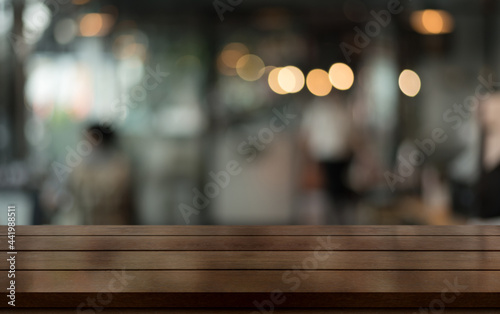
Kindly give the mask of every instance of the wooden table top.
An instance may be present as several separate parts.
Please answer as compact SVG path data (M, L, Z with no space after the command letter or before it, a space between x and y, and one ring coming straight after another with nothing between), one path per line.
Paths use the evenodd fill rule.
M97 313L103 310L110 313L434 313L443 308L448 313L500 313L500 281L500 227L494 226L17 226L16 234L16 311L8 306L6 296L0 304L3 312L44 313ZM9 282L7 275L9 262L4 257L0 261L0 288L7 289ZM7 252L7 228L3 225L0 229L0 248Z

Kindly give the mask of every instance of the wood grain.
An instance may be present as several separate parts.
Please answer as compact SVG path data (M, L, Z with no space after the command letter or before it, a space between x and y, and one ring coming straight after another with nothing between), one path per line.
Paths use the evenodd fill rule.
M307 259L315 256L313 252L273 251L127 251L47 251L43 252L31 251L29 252L18 252L16 270L110 270L115 269L142 270L187 270L191 269L206 270L218 270L233 269L250 270L254 269L285 270L298 266L302 266ZM420 252L412 251L336 251L325 260L317 260L317 270L473 270L500 270L500 252L474 251L424 251ZM8 262L3 258L0 262L0 270L8 270Z
M124 250L139 251L164 251L168 250L201 251L228 251L233 250L266 251L312 251L317 249L322 250L357 250L370 251L381 250L414 251L418 250L429 251L447 251L451 250L468 251L488 251L495 250L500 251L500 236L351 236L214 236L17 236L16 241L16 247L18 251L78 251L86 250L99 251L120 251ZM0 238L0 248L7 247L7 238Z
M45 225L43 226L16 226L16 235L20 236L25 235L91 235L95 236L102 235L124 235L128 236L135 235L181 235L204 236L234 236L238 235L257 236L288 235L305 235L309 236L320 235L332 235L399 236L416 236L421 235L450 236L500 236L500 226L475 226L471 225L451 226L330 226L304 226L300 225L294 226L53 226ZM0 236L7 234L7 226L0 226Z
M256 306L269 299L275 290L283 292L287 302L272 305L274 313L420 313L433 304L446 301L446 313L495 313L500 307L500 227L493 226L191 226L21 226L16 229L16 278L17 312L24 313L48 313L76 312L79 305L107 296L111 301L101 305L110 313L261 313ZM3 257L0 261L0 287L8 287L7 269L9 265ZM7 247L6 227L0 227L0 248L4 254ZM6 312L8 305L0 302L1 312Z
M333 271L306 271L300 269L296 271L264 271L260 270L188 271L129 271L125 270L109 271L20 271L16 272L18 292L38 293L43 292L97 292L110 287L122 286L121 292L147 293L152 292L212 293L216 292L237 293L260 292L270 292L276 289L293 292L332 293L348 292L353 293L439 293L451 283L457 283L463 292L474 293L494 293L500 291L500 271ZM0 286L7 286L7 277L0 278Z
M266 300L270 300L270 293L117 293L113 294L85 293L18 293L18 306L23 308L36 307L61 307L77 309L78 305L88 307L89 300L94 301L101 299L111 299L106 303L106 308L191 308L201 309L212 308L225 308L234 309L238 308L253 309L252 313L257 310L257 306L267 303ZM421 308L425 311L437 301L442 299L441 293L323 293L285 293L286 302L274 306L275 309L282 308L290 309L299 308L367 308L371 309L384 308ZM453 301L445 304L446 310L454 308L487 308L500 307L500 301L497 293L462 293L454 298L446 293L445 297ZM0 302L0 307L4 306Z

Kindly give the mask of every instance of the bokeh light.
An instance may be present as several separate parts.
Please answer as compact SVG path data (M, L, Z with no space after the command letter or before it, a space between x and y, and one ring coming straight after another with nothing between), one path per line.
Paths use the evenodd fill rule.
M145 34L140 31L136 30L132 30L118 36L113 42L112 51L115 58L123 60L129 58L138 57L144 61L148 52L148 48L149 42L148 38Z
M254 81L260 78L264 74L265 70L265 65L261 58L255 55L248 54L243 56L237 61L236 65L236 69L238 76L247 81Z
M90 13L83 16L80 21L80 34L85 37L102 36L106 35L109 31L115 20L113 16L109 14L95 13Z
M249 52L248 48L243 44L241 43L231 43L227 45L226 45L221 53L221 59L224 64L230 68L236 68L238 60L243 56L248 54Z
M89 13L91 14L87 14L81 19L80 24L80 31L82 36L87 37L96 36L101 30L103 25L103 21L101 15L96 13Z
M22 14L23 28L23 33L24 41L29 44L34 44L39 41L42 37L46 29L51 25L52 17L51 8L47 5L51 4L41 1L25 1L25 7Z
M220 73L227 76L234 76L237 74L235 68L236 70L238 60L249 53L248 48L244 44L236 42L228 44L224 47L217 60L217 66Z
M306 84L308 88L311 93L317 96L325 96L329 94L332 88L331 82L330 82L328 73L321 69L314 69L309 72L306 79Z
M425 10L422 16L422 22L427 31L434 34L437 34L441 32L443 28L444 23L442 18L441 16L437 11L433 10Z
M421 82L419 77L418 74L411 70L406 69L401 72L401 73L399 77L399 86L402 92L406 95L410 97L413 97L417 95L420 90L421 86Z
M300 69L294 66L286 66L279 71L278 76L278 82L280 87L285 91L289 93L296 93L300 91L304 87L305 81L304 75Z
M442 10L425 10L421 11L416 11L411 14L410 18L410 22L413 29L419 33L428 35L437 34L442 34L449 33L453 31L454 25L453 17L447 12Z
M70 43L75 37L77 33L78 29L78 28L74 20L69 18L59 20L55 25L54 30L54 37L58 43L62 45Z
M353 85L354 79L354 74L351 68L347 64L341 63L335 63L330 67L329 72L329 78L331 83L336 89L341 90L347 90Z
M281 95L287 94L287 92L281 88L279 83L278 80L278 75L280 71L283 68L275 68L269 72L268 81L269 86L273 92L274 92Z

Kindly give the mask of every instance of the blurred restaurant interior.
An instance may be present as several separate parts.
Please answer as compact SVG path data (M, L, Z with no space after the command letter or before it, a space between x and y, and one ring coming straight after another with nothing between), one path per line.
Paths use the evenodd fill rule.
M355 225L434 224L500 224L500 4L493 0L399 0L270 0L139 1L121 0L0 0L0 206L17 205L17 224L53 224L230 225L335 224ZM0 216L2 225L7 222L7 214Z

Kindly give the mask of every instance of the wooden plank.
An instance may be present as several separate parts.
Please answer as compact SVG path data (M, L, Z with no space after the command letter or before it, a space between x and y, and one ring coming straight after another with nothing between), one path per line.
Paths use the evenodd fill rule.
M123 308L136 308L140 307L153 308L227 308L231 309L242 308L254 309L258 306L268 302L271 298L270 293L116 293L112 294L82 293L16 293L16 307L34 307L38 308L51 307L72 308L73 310L89 308L91 314L93 309L91 303L108 308L118 307ZM447 310L453 308L485 308L500 307L500 300L496 293L463 293L455 295L448 293L443 296L441 293L323 293L286 293L282 296L286 299L279 305L275 303L275 308L285 308L289 309L298 308L368 308L372 309L379 308L418 308L422 307L425 314L426 308L435 305L441 301L446 300L445 306ZM8 307L6 303L0 303L0 308ZM104 308L94 310L101 312ZM249 314L255 314L252 310Z
M425 227L419 226L373 227L299 226L237 227L199 226L183 227L78 226L64 227L41 226L33 229L20 227L17 234L16 293L19 306L38 307L68 307L73 313L79 305L113 290L108 296L113 300L106 307L160 307L195 308L192 313L203 313L205 307L244 308L226 310L256 314L255 302L269 300L271 292L277 289L285 292L286 302L280 307L332 307L335 314L344 307L369 307L363 313L376 313L373 308L379 308L382 313L390 313L386 307L411 307L412 314L442 299L444 290L447 298L457 296L452 303L446 305L446 312L455 307L500 307L500 235L497 228ZM0 275L0 286L7 286L7 275ZM8 266L6 260L0 260L0 268L5 272ZM8 239L0 237L0 247L5 249ZM299 309L297 313L310 313L305 309ZM0 305L2 309L9 308L6 302ZM231 312L218 308L217 313ZM275 313L282 313L276 304ZM173 309L183 314L185 309Z
M376 236L230 236L85 236L17 236L16 241L16 250L21 251L77 251L81 250L112 251L130 250L139 251L164 251L168 250L199 251L225 250L294 251L317 250L389 250L426 251L448 251L452 250L467 251L474 251L479 250L483 251L500 250L500 237L496 236L406 236L398 237ZM7 248L7 239L3 237L0 241L0 248Z
M110 252L104 251L94 252L62 251L40 252L18 252L17 257L16 270L97 270L116 269L143 270L196 269L205 270L244 269L291 269L296 266L300 266L311 257L315 257L314 253L298 251L294 252L286 251L195 251L120 251ZM456 251L447 252L435 251L431 252L425 251L420 252L404 251L337 251L326 258L316 258L318 263L316 268L324 270L439 270L500 270L500 252ZM8 263L6 259L0 259L0 270L8 269Z
M302 226L188 226L53 226L46 225L42 226L16 226L16 236L29 235L144 235L180 235L205 236L250 235L254 236L291 235L346 235L410 236L426 235L453 236L500 236L500 226L474 226L470 225L452 226ZM7 226L0 226L0 236L7 234Z
M49 292L54 293L80 293L99 292L119 286L120 292L151 293L155 292L168 293L262 293L278 290L300 293L439 293L454 283L455 289L464 293L498 293L500 289L500 271L306 271L299 269L295 271L249 271L239 270L211 271L130 271L123 270L113 271L16 271L16 292L33 293ZM7 276L1 276L0 286L7 287Z

